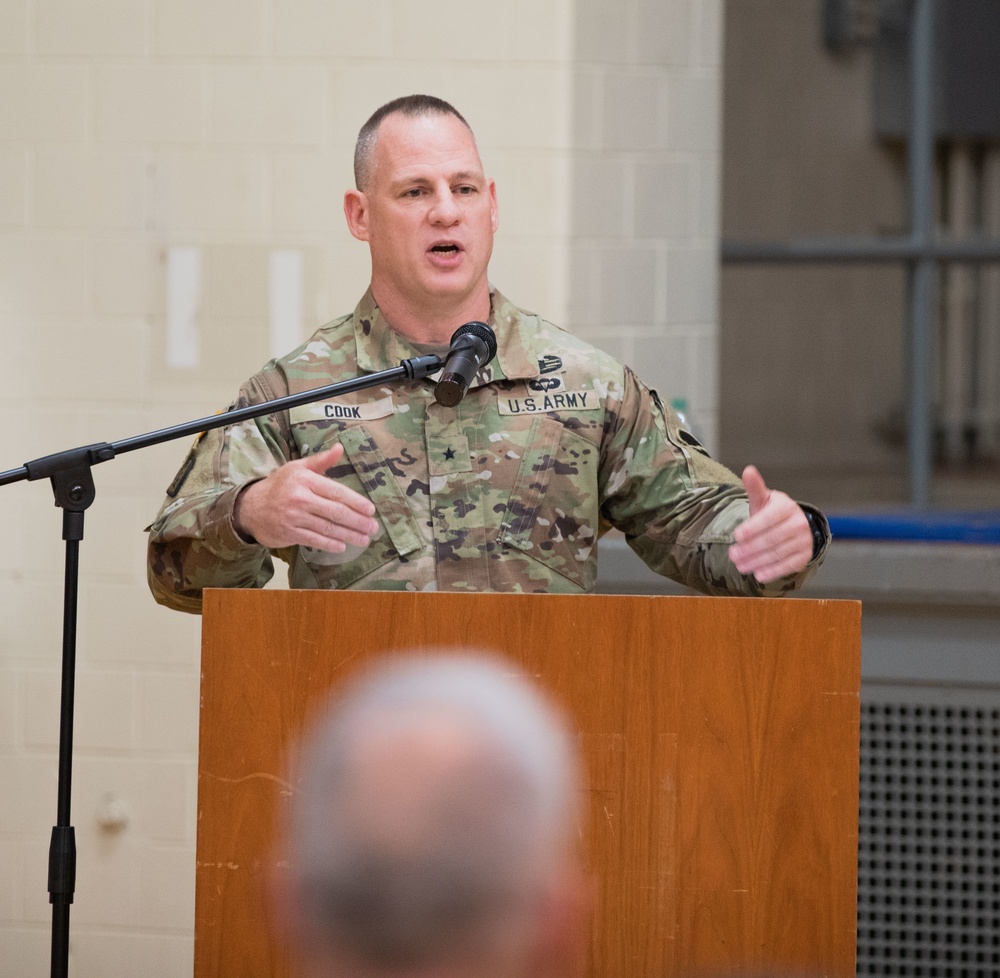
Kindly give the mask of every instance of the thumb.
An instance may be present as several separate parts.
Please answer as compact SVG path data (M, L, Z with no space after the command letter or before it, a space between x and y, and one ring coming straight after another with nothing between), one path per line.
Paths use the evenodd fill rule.
M306 456L302 460L303 465L308 469L321 475L326 475L328 470L334 466L343 457L344 449L342 443L336 443L330 448L320 452Z
M749 464L742 473L742 482L749 499L751 517L762 509L770 497L770 491L766 485L762 476L756 467Z

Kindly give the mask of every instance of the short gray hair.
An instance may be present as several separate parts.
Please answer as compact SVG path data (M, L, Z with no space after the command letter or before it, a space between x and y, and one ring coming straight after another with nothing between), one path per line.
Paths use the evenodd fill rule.
M394 99L378 108L362 126L356 142L354 160L354 172L356 189L364 192L370 179L374 161L374 155L379 126L386 117L393 114L399 114L410 117L416 117L434 114L452 115L462 122L471 133L471 128L466 120L457 109L445 100L432 96L420 94L414 94Z
M474 656L439 655L391 660L355 683L328 711L305 743L290 825L292 875L310 937L371 967L388 969L424 966L496 951L514 927L524 926L575 833L579 783L575 746L563 717L511 663L478 654ZM429 784L417 763L412 773L419 801L392 811L392 796L400 784L361 760L373 737L388 738L397 751L435 728L454 734L444 774L437 767L432 790L420 793L420 784ZM385 826L399 823L399 837Z

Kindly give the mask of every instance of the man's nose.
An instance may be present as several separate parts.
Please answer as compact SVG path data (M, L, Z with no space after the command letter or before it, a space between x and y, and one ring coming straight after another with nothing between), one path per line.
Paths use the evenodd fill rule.
M460 214L460 210L449 187L436 193L430 215L431 222L437 224L452 225L458 221Z

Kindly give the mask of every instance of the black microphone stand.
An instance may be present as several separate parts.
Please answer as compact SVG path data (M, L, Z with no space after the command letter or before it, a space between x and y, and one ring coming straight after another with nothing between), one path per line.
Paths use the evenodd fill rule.
M0 486L23 480L50 479L56 506L63 510L62 537L66 543L64 595L57 817L49 845L48 890L52 911L51 978L67 978L68 972L70 906L75 895L76 855L75 831L70 822L78 592L79 588L79 545L84 535L84 512L97 498L91 467L124 453L296 407L326 397L337 396L372 387L388 381L425 379L443 366L442 358L432 355L403 360L398 367L203 418L112 443L96 443L41 457L19 468L0 473Z

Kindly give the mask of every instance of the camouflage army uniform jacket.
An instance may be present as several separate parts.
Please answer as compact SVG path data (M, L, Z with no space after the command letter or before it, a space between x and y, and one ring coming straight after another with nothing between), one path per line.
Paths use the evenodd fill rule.
M498 355L477 376L463 400L452 409L436 403L432 378L379 387L208 432L201 436L176 478L150 531L148 581L158 602L198 613L203 587L260 587L273 575L272 552L240 536L233 523L233 507L240 488L286 462L343 443L346 455L327 474L372 500L380 530L369 546L335 554L299 546L274 552L288 563L291 587L573 593L592 591L597 575L597 538L610 525L621 530L634 550L655 571L707 594L780 594L799 584L819 562L816 558L802 574L766 586L739 574L727 556L734 528L748 516L748 501L737 476L711 459L652 391L617 361L556 326L519 309L494 290L490 320L498 339ZM320 328L303 347L265 367L242 387L236 405L258 402L398 365L418 352L384 322L369 291L353 313Z

